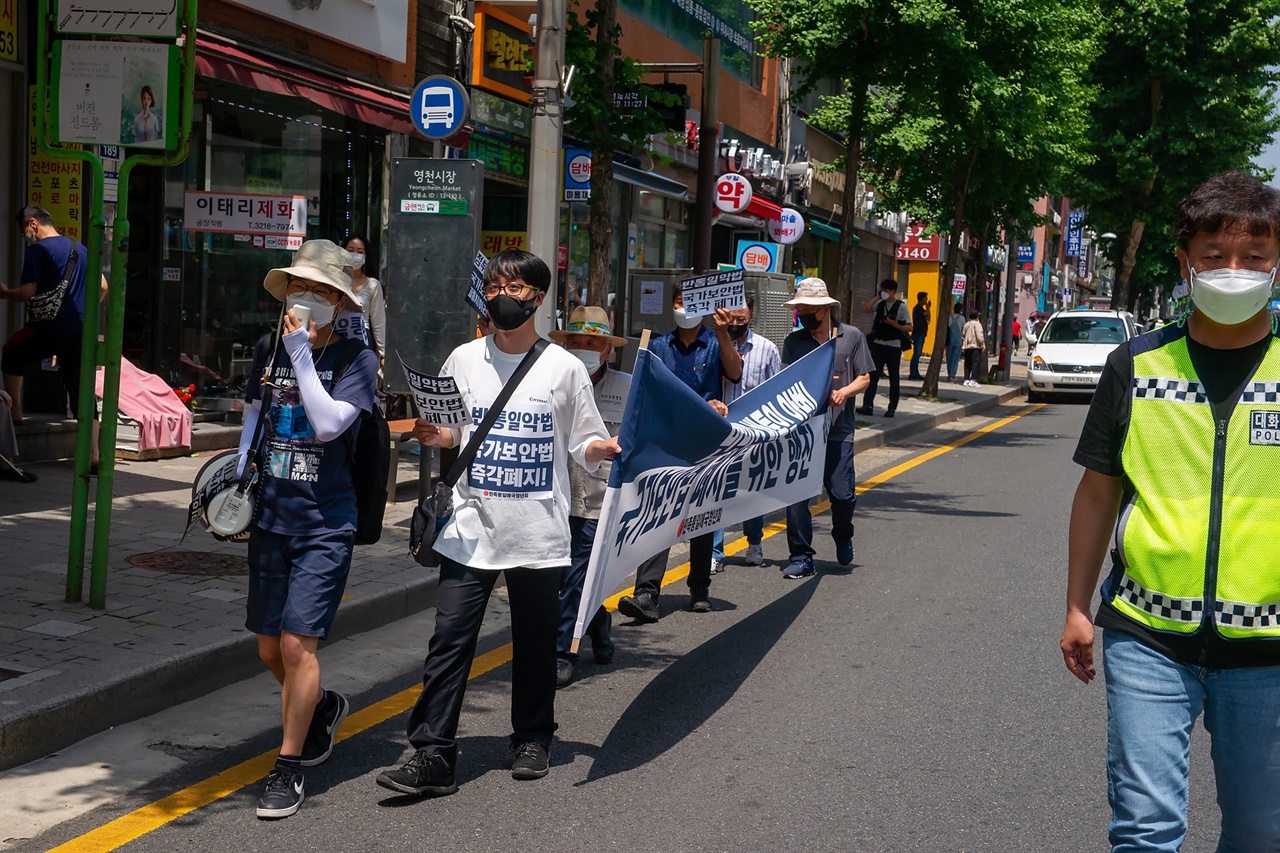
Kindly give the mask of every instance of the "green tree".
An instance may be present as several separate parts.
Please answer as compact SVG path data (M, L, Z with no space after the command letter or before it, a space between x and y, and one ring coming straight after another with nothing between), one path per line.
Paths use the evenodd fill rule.
M566 63L575 68L566 114L567 132L592 151L587 305L606 306L610 282L610 264L612 244L613 156L615 151L645 151L649 137L664 130L658 106L671 104L675 97L641 82L645 72L637 61L620 53L621 26L617 22L617 0L600 0L592 7L568 11L566 31ZM641 105L624 109L615 105L615 92L637 92Z
M1053 0L953 0L947 6L935 6L930 30L933 49L929 63L877 90L868 120L868 175L890 208L904 209L948 236L951 247L958 246L966 227L984 243L991 236L1030 224L1029 201L1061 185L1067 173L1081 164L1086 108L1092 94L1080 77L1093 56L1093 3L1062 4ZM945 336L937 334L921 396L935 396L945 352ZM949 251L934 305L949 305L958 252ZM985 281L974 280L978 303L985 308ZM985 276L985 262L976 272Z
M1113 231L1119 237L1105 248L1117 266L1112 305L1131 308L1158 283L1138 277L1145 270L1156 273L1161 267L1138 264L1144 240L1153 237L1166 246L1175 204L1198 184L1221 171L1250 168L1250 161L1280 129L1271 96L1277 81L1276 58L1280 55L1279 0L1183 0L1164 2L1121 0L1101 8L1103 51L1089 69L1089 79L1100 91L1091 108L1090 163L1079 171L1069 194L1088 210L1088 222L1099 232Z

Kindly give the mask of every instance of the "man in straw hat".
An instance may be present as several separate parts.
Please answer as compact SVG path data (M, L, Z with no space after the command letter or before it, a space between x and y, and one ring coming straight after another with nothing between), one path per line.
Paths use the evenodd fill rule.
M571 651L573 632L612 463L605 460L595 472L589 472L571 459L569 466L571 493L569 520L571 536L570 566L565 570L560 587L560 621L557 639L557 687L567 686L572 680L578 655ZM611 436L618 436L630 385L630 376L609 366L616 350L627 343L625 338L613 335L607 312L600 307L579 307L572 312L567 330L550 331L550 337L584 364L592 381L596 406ZM594 661L599 664L609 664L613 659L615 647L610 638L611 615L601 606L584 632L591 640Z
M246 627L257 635L260 658L282 686L283 739L276 765L269 774L256 811L259 818L282 818L296 813L305 796L302 768L320 764L330 756L337 728L349 710L349 702L338 693L322 689L316 645L326 636L342 599L351 560L357 516L354 481L355 422L373 409L379 359L363 342L347 340L333 331L333 320L339 309L361 310L350 283L351 260L347 252L326 239L303 242L290 267L270 270L263 287L282 304L282 334L273 342L269 336L258 345L246 395L247 409L240 447L242 458L247 457L260 418L266 418L257 452L262 476L258 516L251 529L248 548L250 571Z
M785 338L781 358L785 365L792 364L833 337L837 337L824 469L824 487L831 502L832 534L835 540L837 561L846 566L852 563L854 556L852 515L856 502L854 458L855 413L852 404L857 393L867 387L874 364L864 334L855 327L838 321L831 313L840 302L829 296L824 280L810 277L798 282L794 298L785 304L796 309L801 327ZM786 517L790 563L783 571L784 578L795 579L814 574L811 515L809 511L809 500L788 506Z

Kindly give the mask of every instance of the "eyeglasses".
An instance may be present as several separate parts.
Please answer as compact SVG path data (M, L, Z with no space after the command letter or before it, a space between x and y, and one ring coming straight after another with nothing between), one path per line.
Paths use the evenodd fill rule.
M523 282L510 282L504 285L492 284L486 284L482 290L486 298L492 298L502 293L514 298L518 298L525 290L531 286Z
M342 296L341 292L327 285L295 276L287 273L287 289L289 293L306 292L311 292L330 302Z

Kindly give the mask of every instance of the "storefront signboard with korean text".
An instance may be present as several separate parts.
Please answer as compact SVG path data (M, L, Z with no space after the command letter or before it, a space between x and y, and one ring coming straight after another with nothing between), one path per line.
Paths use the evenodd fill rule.
M466 151L466 159L479 160L492 172L527 181L529 151L528 146L520 142L504 139L486 134L474 133L469 140Z
M40 151L35 127L37 98L35 86L30 86L29 91L28 169L26 203L41 207L49 212L59 233L76 241L83 241L82 218L84 207L82 161L49 157Z
M939 235L924 236L925 225L918 223L913 223L908 226L905 239L898 247L897 260L941 262L941 239Z
M197 191L187 191L184 195L184 230L193 231L297 237L305 237L307 224L307 197L298 195L289 196Z
M563 154L565 167L563 201L574 202L582 202L589 201L591 197L591 174L592 164L591 153L588 149L576 148L566 148Z
M19 0L0 0L0 60L11 62L18 62L18 43L19 33L17 13Z
M531 102L531 90L526 87L525 78L531 76L532 40L528 23L481 2L475 4L472 72L471 85L525 104Z
M768 220L768 227L769 235L775 242L786 245L795 243L803 236L805 229L805 223L801 213L791 208L782 208L779 220Z
M526 105L493 95L478 89L473 89L471 93L471 111L473 120L477 123L491 129L526 138L531 137L532 121L532 109Z

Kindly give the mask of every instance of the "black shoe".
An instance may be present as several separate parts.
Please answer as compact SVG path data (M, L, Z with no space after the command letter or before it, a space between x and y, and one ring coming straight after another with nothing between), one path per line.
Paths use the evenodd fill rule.
M569 660L561 659L557 661L556 678L556 685L557 689L568 686L573 681L575 663Z
M263 792L255 813L258 818L277 819L291 816L297 812L305 798L304 787L304 776L298 768L277 764L267 776Z
M340 694L333 691L324 690L321 702L317 705L302 751L301 766L308 767L319 765L326 761L331 755L339 726L351 710L348 700Z
M660 619L656 596L646 592L631 596L625 596L619 601L618 610L624 615L645 623L655 623Z
M591 638L591 655L597 664L608 664L613 663L613 653L618 650L613 644L613 640L609 638L609 633L613 628L613 614L606 610L599 626L593 631L588 631L587 636Z
M874 413L874 409L870 406L862 406L855 409L856 413L868 416L872 416Z
M893 418L895 415L895 410L890 409L885 411L884 416L886 418Z
M549 771L549 754L547 748L536 741L528 741L513 748L511 754L511 774L513 779L522 780L532 780L541 778L547 775Z
M457 792L453 769L442 756L419 749L402 767L380 773L376 779L377 785L400 793L420 796L428 794L439 795L448 795Z
M691 587L689 610L693 612L700 613L710 612L711 608L709 600L709 587Z

